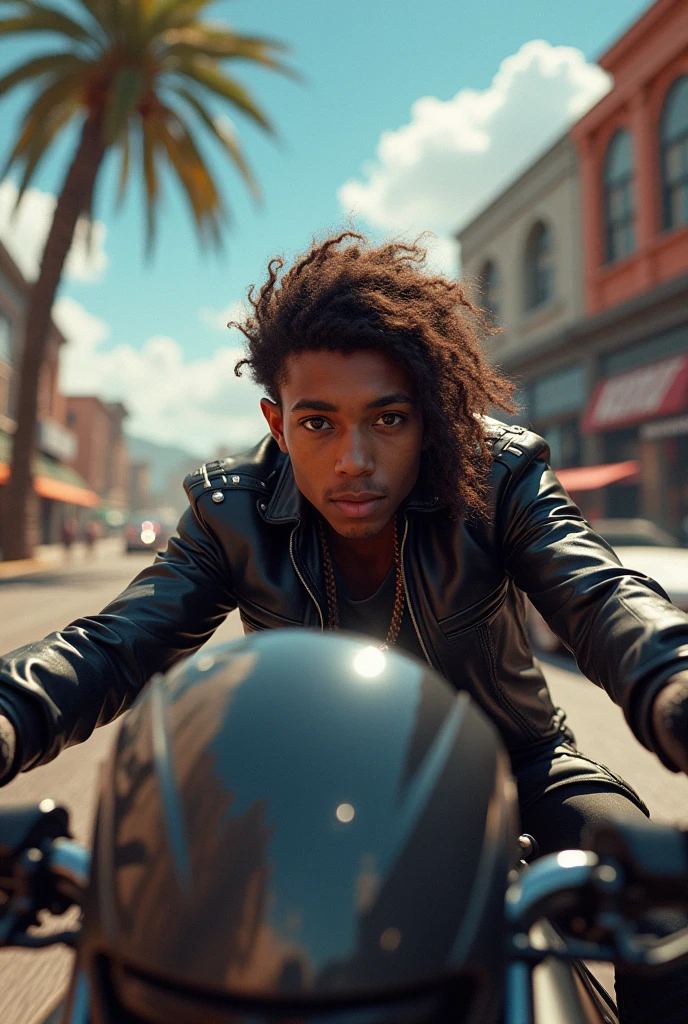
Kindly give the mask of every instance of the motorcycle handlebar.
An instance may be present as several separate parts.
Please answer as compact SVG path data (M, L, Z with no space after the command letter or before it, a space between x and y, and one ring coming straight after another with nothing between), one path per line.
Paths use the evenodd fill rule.
M669 826L639 826L610 821L596 827L586 837L590 850L570 850L540 858L508 888L505 905L512 940L512 952L516 957L537 960L546 955L594 960L608 960L628 966L651 968L688 958L688 927L658 939L637 926L647 912L670 908L688 915L688 832ZM555 922L560 942L554 946L533 948L529 937L532 926L542 918Z
M514 956L541 958L545 952L531 948L527 933L537 920L548 917L566 931L565 949L546 951L557 956L610 960L649 967L688 956L688 928L653 944L639 940L632 926L648 910L670 906L688 914L688 832L670 826L630 826L622 822L607 822L596 827L586 838L587 850L569 850L541 858L520 874L507 891L505 907ZM90 852L70 836L67 811L46 799L38 805L0 808L0 945L41 945L56 941L76 942L76 933L68 932L44 938L25 934L42 909L59 915L75 904L80 905L89 880Z
M80 904L88 882L90 862L90 852L70 836L67 810L45 799L40 804L0 808L0 947L6 945L40 946L62 941L74 945L78 932L70 931L43 936L27 934L27 929L38 923L38 913L44 909L59 915L75 904Z

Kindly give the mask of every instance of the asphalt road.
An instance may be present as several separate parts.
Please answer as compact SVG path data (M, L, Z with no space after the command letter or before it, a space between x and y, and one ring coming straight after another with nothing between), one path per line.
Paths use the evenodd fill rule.
M77 550L70 562L58 561L47 571L15 579L0 579L0 651L7 651L40 637L83 614L99 610L149 561L148 555L123 555L109 547L88 560ZM565 707L582 751L609 765L639 790L656 820L680 823L688 828L688 778L667 772L654 757L637 743L625 724L619 709L600 691L576 672L572 662L554 657L544 666L555 700ZM63 753L57 761L21 776L0 791L0 805L34 802L48 796L69 808L74 832L81 841L90 840L99 765L105 757L117 728L117 724L98 730L88 742ZM38 951L0 951L0 1024L29 1024L64 985L73 955L62 947ZM232 615L211 641L219 644L241 633L237 615Z

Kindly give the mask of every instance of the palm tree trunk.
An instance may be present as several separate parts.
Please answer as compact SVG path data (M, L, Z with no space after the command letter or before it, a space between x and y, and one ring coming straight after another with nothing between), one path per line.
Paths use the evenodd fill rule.
M84 210L89 209L97 175L104 155L101 114L91 114L84 124L79 145L67 175L56 206L54 217L44 250L38 278L29 291L25 324L25 334L20 366L16 432L14 438L10 477L5 488L2 512L2 548L4 561L31 557L33 540L29 526L33 487L32 459L36 444L37 410L39 378L50 328L52 307L79 216Z

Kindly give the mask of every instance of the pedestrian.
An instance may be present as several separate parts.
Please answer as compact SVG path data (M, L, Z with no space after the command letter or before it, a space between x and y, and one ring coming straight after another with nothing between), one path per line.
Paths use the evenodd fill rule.
M72 546L76 538L76 526L75 522L71 517L64 520L62 527L61 538L63 547L67 558L71 557L71 552Z
M247 355L235 369L247 368L266 395L260 402L270 434L247 454L204 465L184 482L190 503L165 551L108 608L0 660L0 710L6 717L4 779L51 759L127 708L148 679L201 647L231 610L238 608L246 631L291 626L354 630L428 661L458 689L467 690L502 733L517 781L523 825L546 852L579 846L585 824L612 813L630 822L646 822L647 808L631 785L578 749L563 710L555 706L526 636L525 594L576 658L582 672L621 706L635 737L672 770L688 771L688 616L672 605L657 582L621 565L611 549L592 529L549 468L547 442L528 430L490 418L493 408L513 411L513 385L480 353L489 325L459 283L425 271L420 244L372 244L348 231L315 245L287 271L277 258L239 327L247 338ZM623 1022L685 1020L688 971L681 967L658 980L623 977L618 987Z
M86 526L84 534L84 540L86 548L86 552L89 557L93 557L94 551L95 543L99 535L98 528L94 520L89 520Z

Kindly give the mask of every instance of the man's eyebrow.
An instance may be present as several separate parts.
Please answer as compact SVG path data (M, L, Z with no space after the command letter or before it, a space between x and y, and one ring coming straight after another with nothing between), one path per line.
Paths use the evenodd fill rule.
M291 412L303 410L312 410L324 412L337 412L337 407L333 404L326 401L315 399L304 398L295 403L292 407Z
M391 404L413 404L413 400L409 396L402 392L394 392L389 394L378 397L367 403L365 409L372 409L381 408ZM321 412L338 412L337 408L333 403L317 399L304 398L295 403L291 408L291 412L306 410L311 410Z
M385 395L379 397L373 400L366 405L366 409L373 409L382 407L393 404L414 404L412 398L402 392L398 391Z

